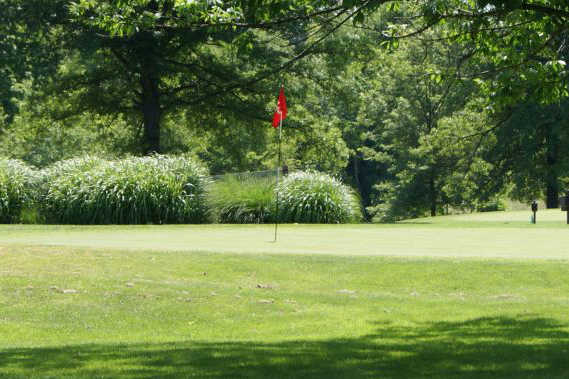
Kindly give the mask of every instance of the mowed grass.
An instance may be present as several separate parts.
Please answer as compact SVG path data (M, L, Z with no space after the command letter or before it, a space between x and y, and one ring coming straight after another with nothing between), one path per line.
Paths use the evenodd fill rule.
M213 377L282 378L300 377L387 378L417 377L472 378L569 378L569 263L567 247L557 256L538 257L542 251L553 254L546 242L528 244L529 239L514 239L528 234L545 241L549 238L563 241L568 231L563 219L533 226L512 219L507 224L488 215L481 220L423 219L407 225L283 226L278 243L271 243L270 228L253 226L71 227L0 226L0 378L112 377L143 378ZM201 248L205 234L222 254ZM514 246L503 259L504 233ZM473 233L469 244L460 245L465 232ZM394 250L366 247L380 242ZM260 239L247 241L241 234ZM306 254L313 246L318 254ZM481 250L476 256L474 240ZM397 254L397 247L406 252Z
M168 251L190 251L248 253L351 255L361 255L445 257L459 257L563 259L569 259L569 228L565 220L565 213L558 210L547 210L538 212L538 222L535 226L529 223L530 212L498 212L472 215L440 217L412 220L404 223L387 225L300 225L291 224L278 226L278 242L274 244L274 225L237 225L85 226L6 225L0 225L0 244L9 245L63 246L93 248Z

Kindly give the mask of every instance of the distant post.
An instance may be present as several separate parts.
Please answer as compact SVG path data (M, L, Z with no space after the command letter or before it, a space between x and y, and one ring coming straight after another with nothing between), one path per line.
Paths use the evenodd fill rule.
M567 212L567 224L569 224L569 191L567 191L566 195L559 198L559 204L561 208L561 210Z
M538 205L536 201L534 200L531 205L531 209L533 213L532 223L535 224L536 224L536 214L538 209Z

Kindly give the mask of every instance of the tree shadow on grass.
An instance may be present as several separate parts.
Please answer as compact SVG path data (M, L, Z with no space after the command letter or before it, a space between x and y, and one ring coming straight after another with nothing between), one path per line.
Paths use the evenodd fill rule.
M0 351L0 377L95 377L162 378L198 377L207 378L296 378L307 377L330 378L415 378L419 377L470 378L569 378L569 326L552 319L525 317L515 318L497 317L475 319L464 322L436 322L410 328L394 327L389 324L377 324L376 333L352 338L321 340L302 340L273 343L244 342L184 342L156 344L110 345L80 345L51 348L22 348Z

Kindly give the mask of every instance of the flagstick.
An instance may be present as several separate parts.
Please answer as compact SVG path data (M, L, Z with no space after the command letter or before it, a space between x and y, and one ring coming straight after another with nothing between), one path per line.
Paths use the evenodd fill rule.
M282 112L279 112L280 116L279 127L278 152L278 163L276 171L276 210L275 225L275 229L274 242L277 242L277 234L279 218L279 193L278 189L279 181L279 172L281 165L281 159L282 155L281 148L282 124Z

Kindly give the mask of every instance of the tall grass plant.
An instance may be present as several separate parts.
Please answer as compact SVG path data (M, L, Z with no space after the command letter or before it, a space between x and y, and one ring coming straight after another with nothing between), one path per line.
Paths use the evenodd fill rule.
M354 190L332 177L323 173L313 172L295 172L285 178L276 189L279 197L279 221L284 222L313 223L350 223L362 221L362 211L359 198Z
M31 168L22 162L17 160L7 159L0 158L0 223L17 223L22 222L24 214L33 206L34 198L33 184L35 183L37 176L37 171Z
M129 224L204 223L207 218L205 199L205 190L207 179L206 170L194 160L186 157L171 157L155 155L147 157L133 157L115 161L92 157L87 157L61 162L46 171L42 180L42 211L48 223L77 224Z
M211 184L208 191L208 202L212 217L216 222L223 223L254 223L256 224L274 221L274 177L270 176L258 176L243 174L237 175L227 175Z

